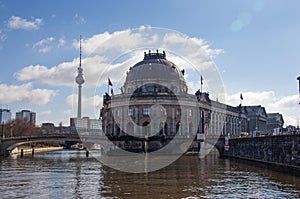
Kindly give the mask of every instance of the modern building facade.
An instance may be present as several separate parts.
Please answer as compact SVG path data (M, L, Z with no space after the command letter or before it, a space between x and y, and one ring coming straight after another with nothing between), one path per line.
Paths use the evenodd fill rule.
M70 123L71 131L76 132L82 132L89 131L89 132L94 130L95 131L99 132L101 128L99 119L91 119L88 117L83 117L81 118L70 118Z
M11 120L11 113L9 109L0 109L0 124L4 124Z
M36 113L29 110L21 110L23 111L16 112L16 119L25 120L31 122L34 126L36 123Z

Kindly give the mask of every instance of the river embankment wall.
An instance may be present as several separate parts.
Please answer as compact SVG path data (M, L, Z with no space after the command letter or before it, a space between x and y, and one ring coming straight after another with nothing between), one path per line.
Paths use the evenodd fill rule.
M220 156L230 158L241 159L250 162L254 162L258 164L267 166L269 168L279 170L289 170L300 175L300 135L280 135L276 136L251 137L247 138L239 138L229 139L229 150L224 150Z

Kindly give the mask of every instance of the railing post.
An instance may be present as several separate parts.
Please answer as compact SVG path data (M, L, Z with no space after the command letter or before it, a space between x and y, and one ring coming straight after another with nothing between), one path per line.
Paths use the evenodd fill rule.
M34 151L35 153L34 149L34 146L32 146L32 156L34 156Z
M2 139L4 140L5 139L4 128L4 122L2 122Z
M23 149L21 149L21 153L20 156L23 157L24 153Z

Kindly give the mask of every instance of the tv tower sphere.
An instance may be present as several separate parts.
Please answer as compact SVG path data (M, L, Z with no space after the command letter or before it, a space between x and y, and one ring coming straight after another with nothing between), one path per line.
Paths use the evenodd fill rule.
M78 67L78 75L76 76L76 80L75 78L77 84L83 84L85 81L83 75L83 69L80 67Z

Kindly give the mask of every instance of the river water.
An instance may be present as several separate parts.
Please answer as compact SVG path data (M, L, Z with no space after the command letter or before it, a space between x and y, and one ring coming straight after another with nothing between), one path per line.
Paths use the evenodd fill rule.
M201 159L197 156L184 156L179 159L167 167L157 171L145 174L138 174L126 173L104 166L92 157L86 158L84 151L71 151L64 150L52 152L36 154L33 156L27 155L22 158L16 156L0 159L0 198L94 198L152 198L156 199L165 198L187 198L191 199L198 198L300 198L300 177L293 176L264 169L237 162L233 160L219 159L217 153L213 153Z

